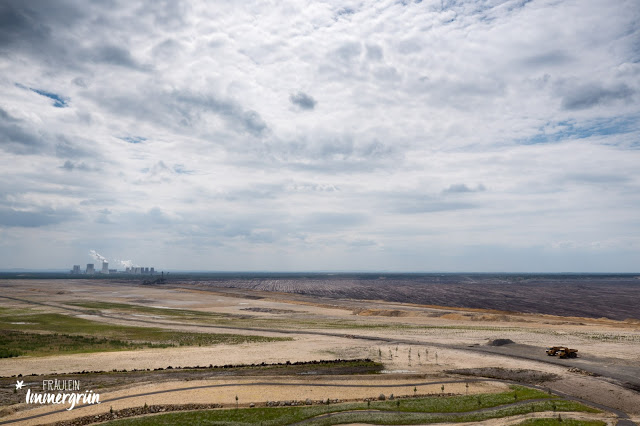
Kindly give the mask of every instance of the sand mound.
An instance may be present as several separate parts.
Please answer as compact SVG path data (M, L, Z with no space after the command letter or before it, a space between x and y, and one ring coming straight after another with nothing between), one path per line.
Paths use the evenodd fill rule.
M495 340L491 340L486 344L489 346L501 346L509 344L514 344L515 342L509 339L493 339Z

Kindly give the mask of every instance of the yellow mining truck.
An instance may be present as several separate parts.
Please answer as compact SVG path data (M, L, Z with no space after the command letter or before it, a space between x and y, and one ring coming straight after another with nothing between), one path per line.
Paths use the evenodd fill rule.
M547 348L546 352L548 356L554 356L558 355L559 357L564 359L569 358L576 358L578 350L576 349L571 349L567 347L556 346Z
M551 347L547 348L546 352L548 356L554 356L564 347L557 346L553 346L555 347Z
M564 359L567 358L576 358L578 350L577 349L563 348L557 353L559 357Z

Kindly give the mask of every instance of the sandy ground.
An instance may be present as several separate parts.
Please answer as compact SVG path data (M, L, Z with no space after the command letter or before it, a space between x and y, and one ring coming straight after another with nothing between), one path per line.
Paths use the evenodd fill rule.
M276 401L304 400L308 398L317 401L329 398L333 399L350 400L369 398L377 398L382 392L386 395L412 395L415 383L433 382L433 379L417 378L410 379L394 378L390 380L373 379L355 380L351 378L342 379L336 378L312 378L307 380L263 377L259 382L254 379L237 379L206 381L173 382L158 384L150 384L119 391L100 394L103 404L78 407L62 413L56 413L46 417L47 422L66 420L81 416L97 414L107 412L111 408L118 410L126 407L161 404L214 403L222 404L227 407L236 407L235 395L241 405L246 407L251 402L264 406L267 400ZM37 414L59 411L61 407L48 405L24 411L2 418L2 420L16 420ZM469 393L488 393L502 391L507 387L503 383L470 383ZM440 394L442 384L418 385L418 391L421 395L428 394ZM466 390L464 383L448 384L445 385L445 392L464 394ZM138 394L171 390L175 392L151 395L137 396ZM43 419L34 419L21 422L25 424L41 424ZM277 383L273 385L264 385L265 381ZM340 387L331 385L346 385L354 387ZM202 389L186 389L193 387L205 387ZM309 386L313 384L322 384L323 386ZM123 397L127 399L110 400Z
M411 305L394 303L323 299L243 290L229 294L229 288L215 292L175 288L162 288L97 281L72 281L64 282L15 280L0 283L2 294L15 299L0 298L1 307L29 307L78 315L78 312L65 310L72 301L103 301L169 308L193 309L260 319L260 328L270 319L291 319L293 334L280 334L275 326L269 331L245 330L247 321L242 322L241 329L216 328L209 324L179 324L171 317L140 316L129 312L106 312L107 316L93 316L95 320L128 325L153 326L192 331L292 337L293 341L202 347L189 347L28 358L0 359L0 376L39 374L51 375L84 370L140 369L173 366L239 364L367 357L382 361L390 374L356 379L372 386L393 377L399 387L383 393L410 394L402 385L418 375L433 380L447 380L446 370L460 368L493 367L529 369L557 374L562 379L546 384L552 389L623 410L640 421L640 393L621 386L616 380L605 377L592 377L570 372L571 361L551 363L543 355L536 359L525 359L507 351L501 354L480 352L471 347L484 348L490 339L509 338L537 356L547 346L562 344L578 348L582 357L574 363L581 366L600 365L611 370L640 375L640 325L601 319L567 318L544 315L520 315ZM236 393L241 403L262 403L266 400L339 398L350 399L376 396L381 392L372 388L320 388L303 386L316 380L337 380L314 377L296 379L302 386L241 386L261 379L238 378L215 382L229 387L187 390L145 397L123 399L109 404L115 409L152 404L199 402L233 404ZM118 396L183 387L193 387L196 381L149 384L128 384L121 389L102 394L103 401ZM46 422L109 410L103 404L45 418ZM55 409L41 406L0 418L3 421ZM474 384L470 392L494 392L504 385ZM301 319L318 322L316 326L301 328L294 324ZM463 385L446 385L446 392L464 393ZM334 323L341 321L350 326L340 329ZM367 340L358 336L380 338L386 341ZM386 325L373 329L354 326ZM419 393L432 393L432 388L426 388ZM331 328L321 327L328 322L334 324ZM310 332L328 333L333 335L307 334ZM441 385L435 385L434 393L438 393Z

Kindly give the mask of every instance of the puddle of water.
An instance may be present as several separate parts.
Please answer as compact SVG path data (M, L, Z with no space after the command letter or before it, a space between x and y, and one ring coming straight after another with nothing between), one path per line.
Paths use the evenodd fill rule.
M415 371L409 370L382 370L381 373L386 374L403 373L401 374L411 373L415 373Z

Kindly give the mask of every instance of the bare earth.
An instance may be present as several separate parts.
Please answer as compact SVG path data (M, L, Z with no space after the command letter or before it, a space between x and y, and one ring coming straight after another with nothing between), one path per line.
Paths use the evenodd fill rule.
M100 392L102 401L117 400L60 413L60 406L33 406L14 404L1 409L0 423L41 424L145 404L217 403L234 407L237 394L240 405L263 404L268 400L340 399L351 400L376 397L380 394L412 395L415 384L419 394L438 394L443 382L447 393L482 393L503 391L507 385L500 380L472 381L477 378L455 374L450 370L495 367L532 370L556 375L557 379L541 383L543 387L625 412L636 422L640 421L640 324L633 321L501 312L492 310L441 307L394 302L334 298L249 289L182 284L149 286L134 282L117 282L101 280L4 280L0 282L0 307L9 308L35 307L46 312L58 312L113 324L162 327L175 330L291 337L293 341L160 349L0 359L0 377L6 377L22 374L26 385L39 390L44 377L24 377L32 374L53 378L60 374L85 370L144 369L206 365L269 363L355 358L367 358L384 363L385 372L379 375L357 376L238 377L156 382L136 381ZM123 303L154 307L187 309L228 315L233 320L222 323L183 321L169 315L146 315L133 311L104 310L99 314L84 311L68 303L81 301ZM546 356L543 349L555 345L565 345L579 349L579 358L563 360ZM601 418L613 424L616 416L576 414L570 417ZM507 420L483 422L488 425L513 423L524 419L519 417ZM487 344L496 339L510 339L513 343L497 346ZM19 419L43 413L52 414L23 422Z

